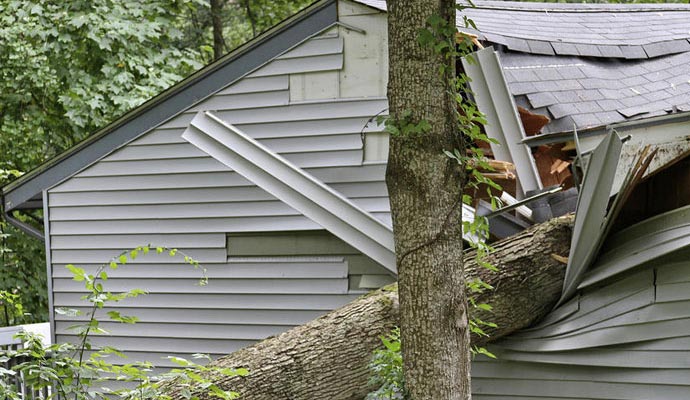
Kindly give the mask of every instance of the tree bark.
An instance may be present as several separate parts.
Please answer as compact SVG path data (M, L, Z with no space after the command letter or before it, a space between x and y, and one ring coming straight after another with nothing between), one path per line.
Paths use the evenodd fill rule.
M225 44L223 35L223 31L222 16L221 16L223 4L222 3L223 0L210 0L210 8L212 24L213 40L214 60L220 58L225 52Z
M367 366L375 349L381 347L380 337L399 324L398 293L394 284L361 298L316 320L214 361L217 366L236 368L244 367L251 371L248 377L218 378L217 382L223 389L240 391L242 400L361 400L372 388L368 387L369 370ZM493 304L493 312L481 312L480 319L497 323L498 327L490 332L492 337L472 337L472 344L483 345L488 341L497 339L535 322L548 313L560 297L566 265L553 256L567 256L571 237L572 216L555 219L494 244L495 250L489 260L501 270L495 274L475 264L473 252L466 254L466 275L468 280L480 277L495 288L479 295L477 301ZM171 393L175 400L183 398L172 389Z
M449 84L455 77L455 59L435 52L433 46L421 45L418 40L420 30L426 27L429 17L435 16L455 28L455 0L388 0L388 21L389 67L388 96L391 122L402 132L391 135L386 177L391 207L397 259L400 305L400 321L405 387L411 400L462 400L470 398L470 335L462 253L462 189L464 185L464 171L458 163L445 155L444 150L465 149L456 121L456 101ZM430 128L420 132L402 130L407 123L416 124L425 120Z

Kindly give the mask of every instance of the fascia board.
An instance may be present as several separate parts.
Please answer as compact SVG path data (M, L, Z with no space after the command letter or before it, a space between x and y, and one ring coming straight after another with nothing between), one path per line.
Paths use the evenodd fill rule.
M183 134L183 138L215 159L276 197L383 266L393 274L397 274L394 242L392 229L355 204L314 177L228 123L208 111L198 113Z
M578 200L567 267L563 287L563 294L558 304L562 304L575 294L576 290L586 271L587 267L591 264L601 245L606 227L605 223L610 194L620 155L624 143L615 131L611 131L592 153L585 174L584 180Z

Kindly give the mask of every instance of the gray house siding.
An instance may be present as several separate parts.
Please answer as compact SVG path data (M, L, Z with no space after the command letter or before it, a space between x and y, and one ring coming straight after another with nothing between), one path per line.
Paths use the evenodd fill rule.
M102 327L112 333L106 337L95 337L93 343L116 346L131 355L125 362L147 359L164 368L171 363L160 358L171 353L189 357L193 353L225 354L308 321L348 302L368 289L394 281L386 269L327 232L312 221L180 138L197 111L210 110L388 224L390 217L382 160L365 160L363 135L374 128L367 127L368 119L386 109L385 84L374 84L382 89L366 97L345 97L355 77L348 71L347 40L360 44L380 41L375 31L364 35L337 26L295 48L218 93L108 155L47 192L53 306L86 309L80 282L73 282L64 265L72 262L91 271L126 249L149 243L178 249L201 262L207 270L209 286L195 285L201 275L179 257L149 254L109 274L111 278L103 285L110 291L144 288L150 294L114 305L124 314L141 318L135 326L105 322ZM356 26L358 18L371 25L377 16L376 11L344 2L340 13ZM69 326L84 318L56 314L54 325L57 342L76 340ZM324 91L322 82L329 82L333 89ZM363 56L352 49L352 58ZM381 80L377 74L366 79Z
M556 310L540 324L501 341L491 348L499 357L498 361L476 360L473 366L473 390L477 399L513 398L518 399L686 399L690 397L690 297L690 247L682 241L675 241L675 247L651 253L646 245L631 251L630 247L636 243L659 243L667 234L687 227L690 223L688 206L661 215L628 228L610 239L588 276L597 277L598 270L615 261L628 268L617 270L615 276L605 276L582 285L576 297ZM625 262L634 257L637 263Z

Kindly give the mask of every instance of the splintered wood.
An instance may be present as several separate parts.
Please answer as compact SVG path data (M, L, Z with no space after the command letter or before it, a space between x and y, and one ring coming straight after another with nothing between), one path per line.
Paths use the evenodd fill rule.
M563 151L564 144L556 144L548 146L539 146L534 154L535 162L544 187L555 186L562 186L566 189L573 186L573 179L572 174L569 168L571 165L571 156L569 152Z

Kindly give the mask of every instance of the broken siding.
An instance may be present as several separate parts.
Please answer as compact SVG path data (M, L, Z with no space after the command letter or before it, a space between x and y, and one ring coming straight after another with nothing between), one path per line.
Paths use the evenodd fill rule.
M686 399L690 397L690 384L687 379L690 369L688 362L690 340L690 246L684 242L675 242L675 247L658 253L632 249L634 243L652 241L662 237L670 230L686 226L690 223L687 207L644 222L625 230L608 243L602 256L588 276L597 277L572 300L554 311L549 318L534 327L510 336L491 349L498 355L498 361L476 360L473 366L473 388L477 399L505 398L598 399ZM596 271L609 265L614 259L629 266L614 276L598 276ZM637 258L637 264L628 264L626 259Z
M386 107L385 97L351 98L310 98L307 90L296 100L290 84L296 74L303 80L336 72L336 85L343 67L343 38L337 27L322 37L311 40L115 152L49 191L53 296L55 307L85 307L79 285L71 280L64 264L76 262L90 271L124 249L148 243L176 247L200 261L208 270L209 286L195 286L201 274L177 258L150 254L113 272L105 287L115 291L136 288L148 289L151 294L117 304L123 315L136 314L142 321L134 327L107 323L103 327L112 331L112 336L96 340L128 351L131 360L148 359L163 367L170 363L159 358L170 353L186 356L196 352L224 354L308 321L353 299L361 290L393 281L385 269L340 241L331 254L297 254L275 250L284 248L279 231L294 235L313 235L312 248L329 248L325 243L338 242L313 222L183 140L180 136L197 110L211 110L345 196L390 225L390 213L384 180L385 164L379 163L364 165L361 133L370 117ZM58 342L76 339L67 328L80 318L57 315L55 325ZM271 236L256 235L266 231L276 232Z

